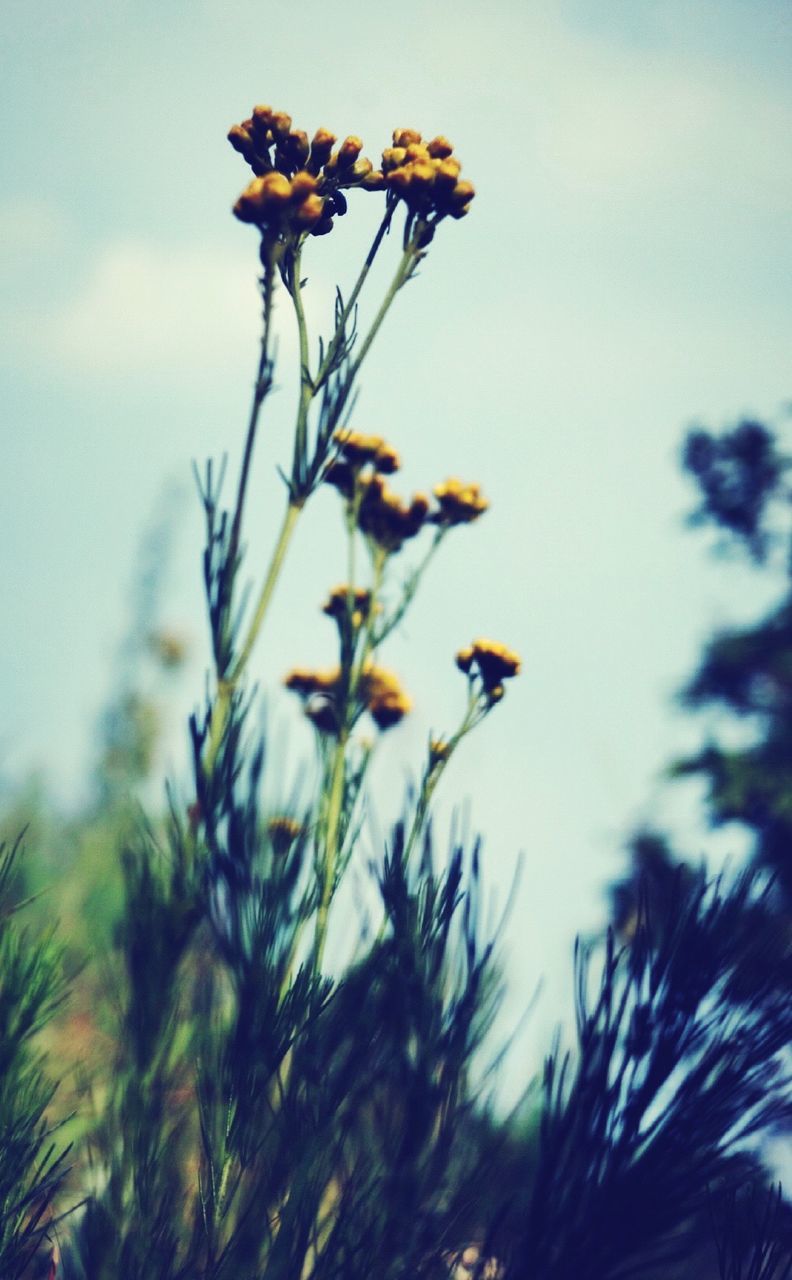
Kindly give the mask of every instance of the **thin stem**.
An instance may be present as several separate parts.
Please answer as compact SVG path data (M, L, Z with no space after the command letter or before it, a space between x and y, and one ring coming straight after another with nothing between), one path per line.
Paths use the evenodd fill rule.
M309 366L309 344L306 318L302 299L301 276L301 247L295 253L290 291L293 302L298 328L300 364L300 389L296 422L293 471L294 480L300 473L301 465L306 453L307 426L309 410L314 393L314 385L311 378Z
M447 741L445 754L428 765L416 806L416 810L404 850L404 864L408 864L415 846L422 832L434 793L454 752L464 736L480 721L482 710L478 693L471 687L466 712L456 733Z
M317 912L313 965L316 973L320 971L326 940L330 905L333 897L335 873L339 849L339 832L343 805L348 728L341 726L334 751L328 798L321 894Z
M389 208L386 212L375 236L359 275L348 300L344 306L339 317L335 332L329 344L324 358L317 372L313 385L313 394L316 395L321 388L333 365L340 345L343 340L347 324L349 320L383 239L390 226L394 210Z
M423 558L417 567L410 575L405 585L403 597L393 614L384 622L382 627L373 638L373 645L378 645L384 641L399 624L405 615L414 597L420 582L434 555L448 530L448 526L439 526L436 531L433 539Z
M275 268L272 256L268 253L264 268L263 325L261 350L247 430L229 544L228 562L232 575L238 549L245 498L261 407L272 385L272 363L269 351L275 274Z
M409 277L417 263L418 255L417 251L410 242L404 251L392 281L374 320L358 352L350 372L350 381L355 377L373 342L397 293Z
M207 775L212 773L228 721L233 696L256 641L284 562L293 532L302 507L289 501L284 518L257 604L244 641L228 677L218 681L217 697L212 710L205 764Z
M244 670L253 648L272 597L274 589L283 566L291 537L302 509L301 505L289 501L278 538L253 616L244 642L238 654L229 679L235 684Z

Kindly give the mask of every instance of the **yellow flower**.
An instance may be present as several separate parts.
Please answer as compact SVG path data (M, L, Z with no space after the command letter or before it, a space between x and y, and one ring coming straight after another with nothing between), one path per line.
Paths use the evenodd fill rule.
M489 505L482 495L478 484L466 484L456 477L451 477L444 482L435 486L433 492L438 501L439 509L431 518L435 523L448 526L472 522L487 510Z
M250 165L255 177L234 205L234 213L242 221L257 225L268 241L285 243L306 234L321 235L332 229L334 216L345 212L346 202L341 189L363 186L373 171L372 162L361 155L362 140L355 136L347 137L337 153L331 153L336 137L327 129L318 129L310 143L304 131L292 128L292 119L286 112L276 111L268 104L254 107L250 118L229 129L228 140ZM366 182L365 190L376 189L376 184Z
M370 714L380 729L385 730L397 724L412 708L412 701L403 689L396 675L386 669L370 664L363 673L361 680L360 695Z
M358 516L358 523L361 530L387 551L394 552L400 549L405 541L417 535L425 524L429 510L429 502L425 494L415 494L408 506L404 503L388 487L380 475L376 474L366 482Z
M381 437L376 435L367 435L347 429L336 430L333 438L340 447L340 453L344 460L354 467L361 467L370 463L375 470L389 475L400 468L400 459L397 451Z
M333 588L323 607L324 613L340 622L346 620L350 597L350 591L346 583ZM371 593L363 588L354 588L351 593L352 605L351 621L354 628L359 628L367 617L371 607Z
M521 660L517 654L502 643L487 639L480 638L458 652L455 661L460 670L469 675L475 670L491 703L499 701L504 695L503 681L519 674L521 667Z
M445 216L460 218L468 212L475 191L471 183L459 181L461 165L453 155L453 146L446 137L438 136L427 143L423 142L419 132L409 129L396 129L393 135L393 145L382 152L382 173L385 186L395 198L404 200L411 212L431 228Z
M270 819L267 825L267 829L275 854L285 854L304 831L302 824L288 816L278 816Z

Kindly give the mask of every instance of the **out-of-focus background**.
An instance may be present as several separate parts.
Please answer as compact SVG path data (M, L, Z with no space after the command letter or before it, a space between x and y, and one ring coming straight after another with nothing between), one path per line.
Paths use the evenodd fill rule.
M571 937L602 926L605 884L623 870L625 834L638 822L663 822L690 856L740 854L740 832L706 833L696 784L664 786L666 761L698 743L703 728L675 713L671 700L715 624L754 616L773 584L706 558L707 537L683 530L692 495L677 466L680 440L691 423L718 427L747 413L783 420L790 391L792 156L792 12L786 0L668 0L661 4L561 0L392 6L83 0L72 6L7 0L3 18L0 366L2 404L0 801L19 814L41 794L64 816L89 803L97 758L108 746L104 710L134 691L159 717L148 802L161 807L165 776L187 786L185 717L200 699L209 659L200 582L200 512L189 463L227 452L236 468L259 338L255 234L229 215L248 172L224 136L259 101L290 111L297 127L360 134L375 161L395 125L450 135L478 192L469 218L441 229L419 280L403 292L368 361L354 425L383 434L403 452L405 488L425 488L452 473L482 483L493 510L449 541L406 625L386 654L415 698L416 712L388 741L372 790L371 851L399 809L430 732L454 727L464 693L452 654L476 634L499 637L523 654L524 674L451 768L437 810L442 833L460 805L485 838L485 866L495 914L512 900L505 940L510 991L505 1027L545 979L521 1054L535 1055L566 1005ZM312 742L278 680L291 663L332 662L333 627L317 611L327 587L344 577L333 494L318 498L302 529L255 663L277 748L272 766L296 773ZM250 505L249 569L262 562L282 500L275 464L285 459L293 404L295 334L285 305L279 314L280 387L268 405ZM334 286L352 279L377 215L362 196L332 235L311 245L306 264L313 329L330 327ZM177 640L187 658L168 675L147 642Z

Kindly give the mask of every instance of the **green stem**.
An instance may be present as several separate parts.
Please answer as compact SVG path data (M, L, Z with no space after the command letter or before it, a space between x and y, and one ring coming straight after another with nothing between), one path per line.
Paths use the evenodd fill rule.
M393 209L386 211L349 298L342 310L333 336L315 378L313 394L317 395L334 364L339 347L344 339L346 327L383 239L389 228L393 215Z
M420 582L434 555L448 530L448 526L441 526L436 529L435 535L427 551L418 566L409 577L405 585L403 597L395 611L383 624L382 628L373 637L374 646L381 644L399 624L405 615L414 597Z
M447 742L447 754L427 768L416 806L416 810L404 850L404 863L408 864L415 846L423 830L434 793L454 752L462 739L480 720L481 709L478 694L471 689L466 711L458 730Z
M261 350L248 424L229 544L228 564L233 575L241 528L243 511L261 406L272 385L271 360L269 352L275 273L274 262L269 254L264 269L264 285L263 330L261 342Z
M228 677L218 681L217 697L212 711L205 765L207 773L211 776L227 725L233 696L256 641L284 562L293 532L302 507L289 501L283 522L248 631Z
M320 971L326 941L330 906L333 897L335 873L339 849L339 834L343 804L346 767L346 750L348 739L348 729L341 727L334 751L328 796L321 892L317 913L313 964L315 973Z
M409 243L401 258L395 274L371 326L358 352L350 371L350 382L357 374L376 336L397 293L409 277L413 270L417 261L417 250Z
M300 388L296 423L293 468L293 480L297 480L306 451L307 429L309 411L314 392L314 385L311 378L309 366L309 344L306 318L302 299L301 278L301 249L297 249L295 256L290 290L298 326L300 365Z

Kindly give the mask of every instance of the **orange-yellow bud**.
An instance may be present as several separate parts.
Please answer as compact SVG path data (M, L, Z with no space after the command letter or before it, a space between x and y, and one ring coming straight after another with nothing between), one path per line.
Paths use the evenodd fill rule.
M407 128L393 130L393 140L394 146L401 147L406 147L413 143L421 143L421 134L414 130Z
M457 183L461 167L458 161L452 158L449 158L442 161L435 170L435 180L438 187L451 192Z
M427 149L430 155L434 158L444 159L452 155L453 150L453 146L447 138L441 135L430 141L427 145Z
M386 173L403 165L406 158L406 149L403 147L392 147L384 150L382 154L382 169Z
M410 179L411 185L421 188L425 188L433 183L435 175L435 171L429 162L417 161L409 165Z
M244 127L237 125L232 126L227 135L228 140L234 149L245 157L252 151L253 145L253 140L250 133Z
M365 176L361 184L364 189L370 191L377 191L382 190L386 187L385 174L380 170L374 170L366 176Z
M294 202L300 203L315 192L318 184L317 177L304 170L300 170L291 180L291 197Z
M252 119L255 124L264 127L269 127L272 121L273 115L273 110L271 106L267 105L256 105L252 111Z
M317 169L322 167L329 157L336 139L336 135L321 127L316 132L311 143L310 160L312 169Z
M260 197L263 207L268 208L280 207L290 199L291 193L291 184L288 178L279 172L273 170L255 181L260 183Z
M288 136L292 125L292 120L291 116L284 112L277 112L272 114L270 125L275 136L279 139L283 140Z
M339 150L338 157L338 163L340 167L349 167L356 161L362 149L363 145L362 140L358 137L354 135L346 137Z
M421 161L430 159L431 157L427 147L420 143L411 143L406 149L406 158L410 161Z
M405 193L409 186L411 179L411 170L405 166L401 166L392 170L387 174L387 179L388 185L393 187L401 194Z
M292 222L298 227L306 229L314 227L321 218L324 210L324 200L319 194L308 194L292 215Z
M357 179L362 179L368 176L373 170L373 165L370 159L366 157L360 157L353 165L351 169L351 176Z

